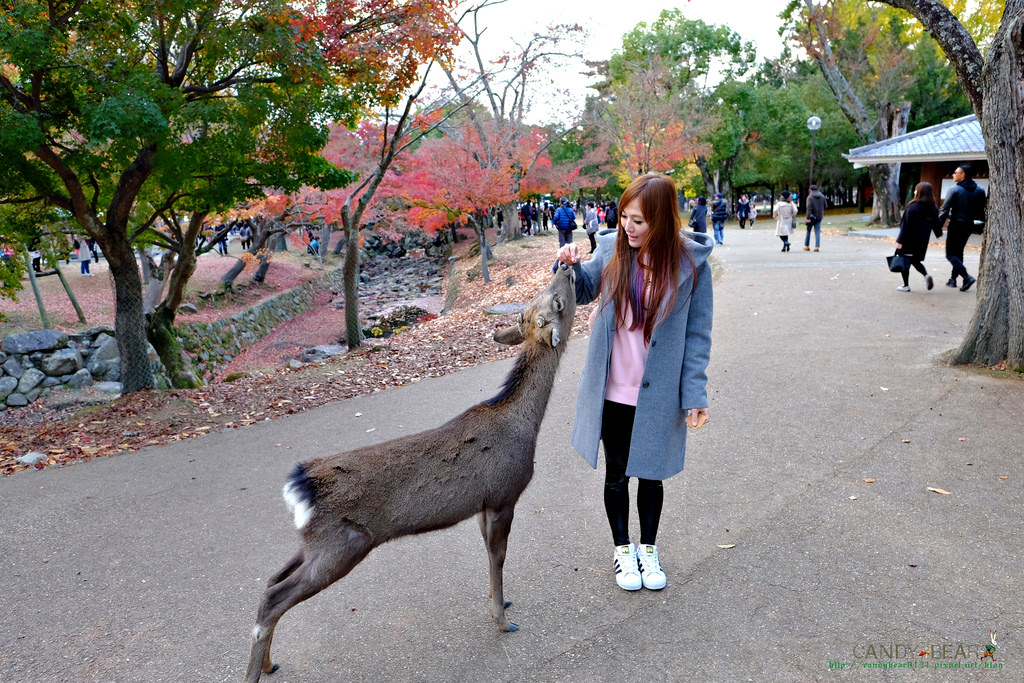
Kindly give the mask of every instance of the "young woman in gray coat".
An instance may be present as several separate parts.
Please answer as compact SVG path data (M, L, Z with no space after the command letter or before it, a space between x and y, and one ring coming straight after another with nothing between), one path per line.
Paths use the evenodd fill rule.
M659 561L656 539L664 497L662 481L683 470L687 425L698 428L707 421L706 369L710 355L712 318L712 280L708 259L714 243L708 234L682 233L675 188L668 176L649 174L637 178L622 194L617 233L599 237L593 259L581 264L577 245L567 244L558 251L558 260L576 269L576 299L580 305L601 297L580 383L572 444L592 467L597 467L599 442L604 442L606 465L604 500L615 546L613 561L618 585L626 590L661 589L668 582ZM630 541L628 480L638 477L637 505L640 519L639 549Z

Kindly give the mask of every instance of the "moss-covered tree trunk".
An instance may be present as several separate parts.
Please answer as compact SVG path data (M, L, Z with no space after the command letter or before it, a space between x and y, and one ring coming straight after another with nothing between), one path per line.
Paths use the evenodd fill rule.
M182 249L171 272L167 286L167 295L147 320L147 335L168 372L168 377L175 388L192 388L205 384L195 372L190 359L181 345L175 326L176 312L183 300L185 287L195 270L197 261L194 248Z
M182 346L174 324L175 314L164 301L147 319L147 335L164 365L171 383L175 388L195 388L204 384L203 380L197 375L189 357Z

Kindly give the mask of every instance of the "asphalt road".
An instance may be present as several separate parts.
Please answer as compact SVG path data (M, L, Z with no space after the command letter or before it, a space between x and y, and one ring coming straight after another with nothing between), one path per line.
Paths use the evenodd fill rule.
M602 478L570 450L569 435L586 339L575 339L566 353L539 438L536 475L516 509L504 584L520 632L499 633L488 615L486 554L475 522L379 547L345 579L285 615L274 639L275 683L346 681L670 681L964 680L995 629L1000 680L1024 680L1020 638L1024 619L1021 581L1024 382L946 366L941 357L960 342L976 296L944 287L948 266L934 247L927 262L938 284L930 293L914 272L911 293L897 292L898 278L883 267L891 243L855 236L824 237L823 251L781 253L772 232L730 229L719 249L713 360L709 370L712 422L691 437L686 470L668 482L659 545L670 585L660 592L618 590L610 571L611 541L601 502ZM243 673L256 606L265 581L297 549L298 539L279 493L295 461L430 428L496 392L511 365L508 360L338 403L292 417L77 466L29 472L0 480L0 614L0 678L4 681L237 681ZM871 667L888 663L905 667L887 673ZM977 251L967 265L977 271Z

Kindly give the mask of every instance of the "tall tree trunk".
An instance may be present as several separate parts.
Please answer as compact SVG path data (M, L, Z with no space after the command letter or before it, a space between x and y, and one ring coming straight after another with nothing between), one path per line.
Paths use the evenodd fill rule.
M887 226L898 225L901 215L901 207L900 178L901 164L896 164L880 164L869 167L869 173L875 192L873 201L871 222L879 222ZM896 106L886 103L879 112L877 131L879 140L892 138L905 134L908 125L911 102L905 101Z
M475 214L470 217L470 222L479 240L482 276L485 283L489 283L490 281L488 265L488 261L491 256L490 246L487 241L486 236L486 226Z
M1020 200L1020 188L1024 187L1024 155L1019 144L1024 138L1024 45L1024 3L1017 2L1017 19L1006 31L1000 30L993 41L983 72L983 111L979 117L989 163L989 200L977 289L977 304L965 338L952 357L954 364L975 363L990 366L1006 360L1009 368L1024 372L1024 230L1024 207ZM1006 13L1012 11L1008 2Z
M346 219L344 227L346 238L345 258L343 268L344 299L345 305L346 345L351 349L359 346L362 338L362 331L359 323L358 302L359 252L359 243L358 226L350 225L350 219Z
M126 231L108 228L104 233L105 240L101 245L108 262L114 282L115 296L115 328L120 356L122 391L128 393L155 386L148 353L140 273Z

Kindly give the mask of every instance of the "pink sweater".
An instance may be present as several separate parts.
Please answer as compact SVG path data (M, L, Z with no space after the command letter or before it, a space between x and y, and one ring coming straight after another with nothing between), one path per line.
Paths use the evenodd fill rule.
M636 406L649 349L644 340L644 331L642 326L632 330L628 330L633 321L631 311L627 305L625 319L625 324L616 328L613 343L605 395L606 400Z

